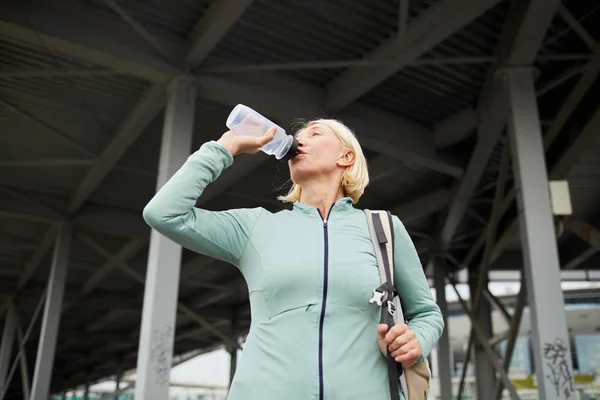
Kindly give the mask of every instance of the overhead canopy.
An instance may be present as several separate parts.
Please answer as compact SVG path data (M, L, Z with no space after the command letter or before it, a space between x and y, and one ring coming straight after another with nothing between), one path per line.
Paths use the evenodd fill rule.
M68 217L75 226L52 385L56 391L135 367L150 228L143 221L141 211L155 191L166 87L174 76L185 76L198 86L193 149L223 133L227 114L238 103L246 103L291 130L295 119L331 116L340 119L356 131L368 158L372 182L359 207L392 209L405 222L425 265L439 249L433 242L441 238L447 263L454 269L475 266L481 258L484 229L488 222L501 158L505 145L502 99L497 96L495 77L504 68L533 66L550 179L569 179L576 219L598 226L600 217L597 205L600 200L600 111L598 107L600 52L592 37L600 37L600 13L584 2L524 1L513 7L508 0L430 0L362 2L347 0L321 2L244 0L170 2L154 1L134 2L14 0L0 3L0 291L14 299L23 330L31 322L46 285L57 226ZM250 319L245 282L234 267L184 251L179 299L188 307L178 315L174 352L179 355L194 350L209 351L223 344L223 339L196 322L199 314L228 336L234 316L242 333L249 328ZM264 156L241 157L201 199L201 206L213 209L262 206L272 211L285 207L274 199L288 184L287 166ZM492 270L514 270L522 268L518 231L513 227L516 215L512 173L508 171L508 191L499 225L499 249L493 257ZM562 266L574 271L598 269L600 258L583 239L568 228L558 241ZM33 365L39 330L39 317L25 346L29 365ZM13 379L9 398L20 398L21 383Z

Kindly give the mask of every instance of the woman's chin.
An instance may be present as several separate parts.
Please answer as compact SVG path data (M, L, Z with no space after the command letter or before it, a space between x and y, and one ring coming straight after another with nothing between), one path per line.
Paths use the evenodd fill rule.
M297 165L299 166L293 166L290 170L290 174L291 178L294 183L300 183L306 180L312 175L311 169L309 168L304 168L303 166Z

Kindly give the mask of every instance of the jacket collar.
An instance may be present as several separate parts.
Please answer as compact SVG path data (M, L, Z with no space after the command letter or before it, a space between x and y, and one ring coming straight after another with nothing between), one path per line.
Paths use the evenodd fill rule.
M344 210L349 210L353 209L353 200L349 197L344 197L335 202L332 208L333 211L338 212ZM317 208L311 205L306 204L299 201L293 202L293 211L296 211L309 214L314 214L318 215Z

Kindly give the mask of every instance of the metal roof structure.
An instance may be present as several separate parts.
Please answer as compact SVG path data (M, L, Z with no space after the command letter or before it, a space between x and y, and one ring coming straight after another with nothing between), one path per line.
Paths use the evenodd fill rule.
M499 223L491 270L522 269L512 166L505 161L508 143L494 96L494 77L506 67L533 67L550 180L569 180L574 216L557 224L560 259L563 269L597 274L600 263L600 238L593 226L600 226L600 79L600 7L595 1L423 0L358 1L182 0L171 1L95 0L10 0L0 3L0 291L5 296L0 321L13 301L24 333L30 333L24 349L29 366L34 366L44 296L58 227L68 219L75 226L52 380L53 393L135 367L137 354L150 229L142 219L142 209L155 192L167 84L179 75L197 85L193 148L224 133L226 117L235 104L246 103L289 130L296 119L333 115L354 129L366 152L372 181L358 207L391 209L405 222L426 267L440 253L452 269L474 268L482 260L486 228L493 218ZM250 319L246 284L235 267L183 250L174 354L209 351L223 344L223 340L198 320L202 319L230 336L232 314L238 315L238 331L248 330ZM211 209L261 206L273 211L286 207L274 199L290 183L286 165L260 154L241 158L201 197L202 206ZM491 212L499 175L507 175L500 212ZM14 377L6 399L22 398L20 379Z

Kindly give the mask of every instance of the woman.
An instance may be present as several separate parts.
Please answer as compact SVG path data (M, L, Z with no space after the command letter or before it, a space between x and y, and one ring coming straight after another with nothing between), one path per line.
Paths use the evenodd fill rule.
M385 353L388 349L405 368L424 360L441 335L443 322L439 308L433 299L412 241L398 218L394 216L396 284L409 325L397 325L388 331L387 326L379 324L380 308L368 302L373 290L380 285L377 263L364 212L354 208L368 183L367 164L359 144L351 131L339 121L322 119L309 123L297 133L300 154L288 161L294 187L281 200L293 203L293 209L272 213L262 208L238 209L217 212L194 208L196 201L207 185L216 180L239 153L255 153L273 138L275 130L270 130L262 137L237 136L228 131L217 141L205 142L158 192L144 209L144 218L150 226L181 245L196 252L228 262L238 267L248 284L252 321L243 352L229 395L229 400L385 399L390 397Z

